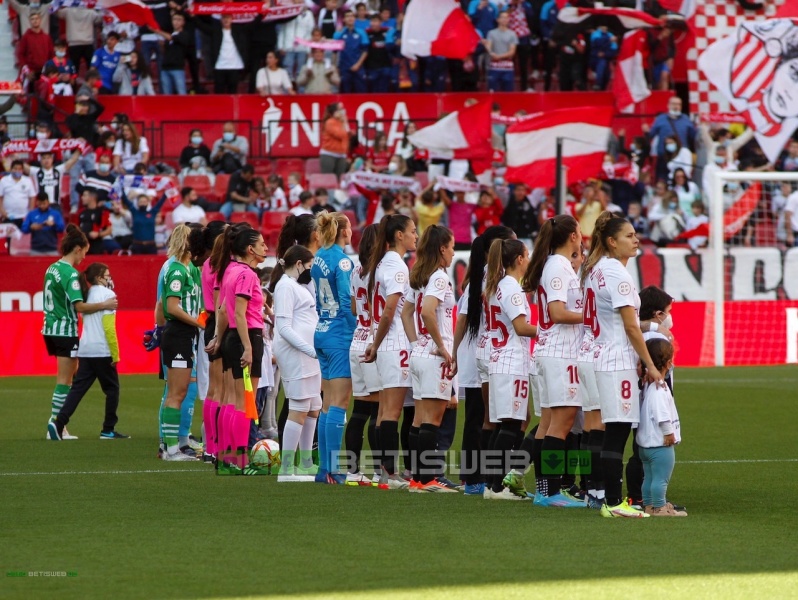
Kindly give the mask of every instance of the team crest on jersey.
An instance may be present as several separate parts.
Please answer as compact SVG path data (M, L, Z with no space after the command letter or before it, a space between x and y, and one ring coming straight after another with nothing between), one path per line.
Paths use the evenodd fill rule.
M170 287L171 291L176 292L177 292L181 291L182 287L181 281L175 280L170 283Z
M631 411L632 406L630 402L623 402L622 405L622 410L624 415L628 415Z
M630 294L632 290L631 285L627 282L621 282L618 287L618 292L622 295L628 295Z
M409 369L402 369L402 380L407 380L409 376Z
M562 287L562 281L560 278L556 277L551 280L551 288L554 290L560 290Z
M518 400L514 400L513 405L514 409L513 412L516 413L520 412L521 408L521 402Z
M441 393L445 392L448 385L449 384L445 381L440 381L439 384L439 389Z
M398 283L402 284L406 283L407 279L407 277L405 273L400 271L396 273L395 277L395 281Z
M500 355L500 351L495 351L490 353L490 362L496 363L499 359Z
M441 290L443 290L446 286L447 285L445 280L441 278L435 280L435 285L436 289Z
M71 285L72 289L78 291L76 290L80 290L80 286L79 281L75 280L71 282Z
M521 306L523 303L523 297L521 294L515 293L511 298L511 303L515 306Z
M351 270L352 270L352 265L353 267L351 260L347 258L343 258L339 263L339 267L342 271L347 272Z
M568 390L568 395L571 400L575 399L578 391L578 388L574 387L569 387Z

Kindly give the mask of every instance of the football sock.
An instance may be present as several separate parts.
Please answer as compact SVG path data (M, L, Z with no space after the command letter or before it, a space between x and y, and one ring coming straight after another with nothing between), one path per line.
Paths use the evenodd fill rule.
M436 455L439 427L430 423L423 423L418 430L418 435L417 447L418 451L416 460L418 464L417 471L417 481L426 484L432 481L438 473L438 458Z
M505 475L509 472L510 456L517 437L518 430L520 429L520 422L514 420L509 422L505 422L501 424L496 440L496 454L502 456L501 467L494 476L492 486L493 492L501 492L504 487L502 481Z
M162 413L162 428L164 436L164 442L167 446L167 450L171 455L179 451L178 440L178 433L180 422L180 410L169 407L164 407Z
M321 411L317 420L319 429L318 434L319 460L319 471L330 472L330 455L328 451L327 440L327 427L326 427L329 414Z
M228 462L232 460L231 453L233 446L233 424L232 419L235 412L235 404L228 404L222 416L223 422L224 437L221 452L224 460Z
M590 487L597 492L593 495L599 498L603 497L604 483L603 473L602 469L601 452L603 446L605 434L603 430L594 429L590 432L590 436L588 442L588 448L591 454Z
M215 450L215 455L218 459L222 449L222 435L220 431L222 427L221 418L223 406L217 403L216 407L214 432L215 438L214 442Z
M580 464L580 487L583 491L588 489L588 483L590 475L590 466L586 467ZM579 437L579 449L583 455L589 451L588 444L590 432L583 432Z
M421 481L419 474L420 467L419 458L420 451L419 442L420 427L410 426L408 434L408 438L407 455L405 459L406 463L406 467L410 470L413 480L417 481Z
M218 404L215 400L207 399L205 404L209 406L207 413L207 418L204 414L204 422L206 430L203 439L203 443L205 446L205 452L208 454L215 454L216 448L216 415L218 408Z
M243 469L249 464L249 456L248 447L250 427L250 420L244 411L235 411L233 419L235 430L234 434L235 436L234 444L236 461L237 466Z
M189 383L186 395L182 402L180 407L181 417L179 432L179 436L185 439L180 442L183 446L188 443L188 437L191 433L191 428L194 411L194 405L198 395L198 388L195 380Z
M301 431L299 442L299 446L301 465L304 468L309 468L313 466L313 461L312 452L314 437L316 433L318 418L307 416Z
M360 456L363 446L363 434L366 423L369 419L371 411L370 403L360 400L355 400L352 413L345 429L345 441L347 453L347 468L348 472L355 473L359 472L359 464ZM369 434L371 434L371 428L369 425Z
M281 471L290 474L294 474L294 458L299 444L300 438L303 432L303 425L287 419L284 427L282 440Z
M561 489L569 489L575 484L576 478L575 470L571 470L574 472L569 472L568 465L570 464L569 459L573 459L576 460L578 458L575 451L578 450L578 442L577 435L570 432L566 435L565 444L565 450L564 457L565 461L564 468L564 472L561 478Z
M622 502L623 453L631 428L631 423L606 423L604 442L601 453L601 462L607 505L614 506Z
M205 452L209 452L209 447L211 447L213 443L209 443L210 431L210 423L211 403L210 399L206 397L203 402L202 407L202 431L204 450Z
M560 493L562 476L560 472L560 468L564 473L565 467L565 455L566 441L549 435L544 438L541 449L542 463L541 470L545 469L543 476L547 481L545 495L550 496Z
M287 419L289 410L289 401L288 397L285 397L280 413L277 420L278 436L281 446L283 442L283 434L284 428L286 424Z
M409 446L409 434L415 415L415 406L404 406L402 420L400 431L400 438L401 448L403 452L402 456L405 469L412 471L413 468L410 463Z
M522 475L527 471L533 460L534 452L534 444L535 440L533 432L530 432L523 440L520 447L514 457L514 468Z
M478 469L478 482L484 482L488 481L486 473L485 460L487 453L491 448L491 439L494 430L486 429L481 429L480 434L480 448L478 460L479 460Z
M380 432L380 427L375 425L374 432L374 444L371 448L372 455L373 469L375 473L379 473L382 465L382 442ZM374 419L374 423L376 423L376 419ZM371 446L371 439L370 444Z
M399 446L399 441L398 422L383 420L380 426L380 437L382 453L382 464L390 476L396 473L396 462Z
M533 442L533 452L532 454L533 458L536 486L536 492L542 495L547 495L547 480L543 478L541 465L542 455L543 439L539 439L535 438Z
M54 389L51 402L51 418L53 421L57 417L63 406L67 396L70 390L71 386L64 384L57 384Z
M343 437L346 424L346 410L340 407L331 406L329 410L326 423L326 445L328 457L328 471L331 473L341 473L340 460L340 455ZM321 440L321 432L319 432L319 437Z
M627 492L628 496L634 499L642 499L643 468L639 453L639 447L633 437L633 453L626 465L626 476Z
M162 444L164 442L164 438L162 428L163 421L163 417L162 413L164 408L168 393L168 385L169 384L165 383L160 404L158 417L159 425L159 440Z

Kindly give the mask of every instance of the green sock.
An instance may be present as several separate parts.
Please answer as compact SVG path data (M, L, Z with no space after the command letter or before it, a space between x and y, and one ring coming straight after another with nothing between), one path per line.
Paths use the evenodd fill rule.
M162 427L164 442L170 452L174 452L179 449L178 442L178 432L180 424L181 413L179 409L164 407L162 411Z
M54 389L51 404L51 421L56 418L64 404L66 398L70 390L71 386L63 384L57 384Z

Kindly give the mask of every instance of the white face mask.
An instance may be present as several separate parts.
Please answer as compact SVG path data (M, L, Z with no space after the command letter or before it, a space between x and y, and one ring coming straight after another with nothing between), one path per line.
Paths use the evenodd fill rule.
M669 114L670 116L675 118L680 116L682 114L680 110L669 110Z
M36 132L36 138L39 140L44 140L48 139L49 135L45 132Z
M398 171L398 164L393 162L390 162L388 166L388 171L392 173L394 173Z
M677 149L677 145L674 143L670 143L666 144L666 150L669 152L675 152Z
M662 320L661 324L665 329L671 330L673 326L673 320L672 316L669 314Z

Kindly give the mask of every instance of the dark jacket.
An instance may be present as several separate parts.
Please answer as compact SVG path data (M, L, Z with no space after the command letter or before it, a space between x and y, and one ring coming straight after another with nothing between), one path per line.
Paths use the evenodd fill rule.
M223 37L221 21L214 19L210 16L199 16L192 20L196 28L211 37L211 54L214 65L219 56ZM250 34L254 24L260 22L260 17L249 23L243 24L233 23L231 27L233 40L240 56L247 69L250 54L249 49Z

